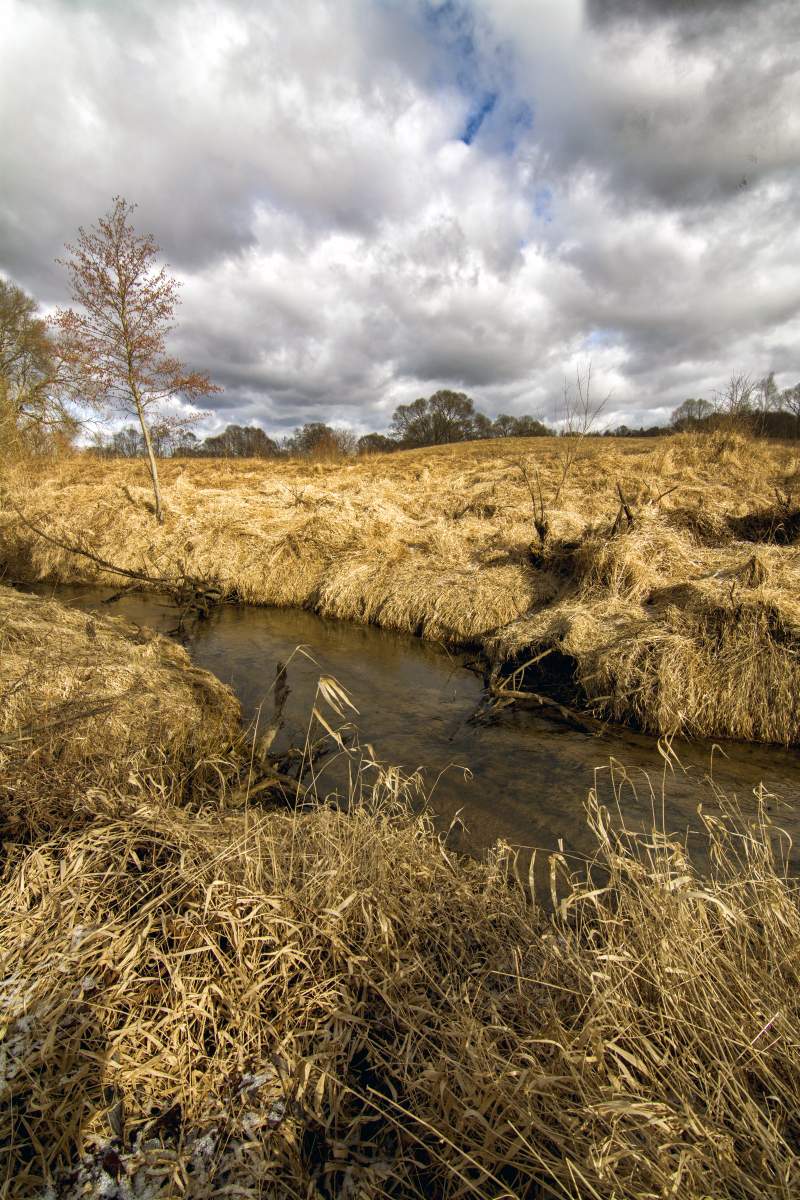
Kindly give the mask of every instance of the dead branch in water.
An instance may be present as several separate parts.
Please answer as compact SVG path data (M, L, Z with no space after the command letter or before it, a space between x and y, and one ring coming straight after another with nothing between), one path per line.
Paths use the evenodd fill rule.
M191 575L184 571L176 576L157 576L119 566L100 556L83 546L77 545L46 531L26 516L5 491L0 496L16 514L20 522L35 535L70 554L85 558L105 570L131 580L133 586L144 583L156 590L163 589L168 593L180 609L177 625L169 632L171 636L182 636L185 631L185 621L192 616L203 619L222 601L224 594L221 588L210 585L207 581ZM122 588L105 602L112 603L125 594L131 588Z
M593 734L605 730L604 723L546 696L532 691L508 689L501 687L490 687L490 694L496 702L491 707L490 711L495 711L513 704L517 706L537 710L546 715L554 715L581 729L585 732Z
M305 798L309 790L298 780L282 772L276 771L270 766L266 774L262 775L256 782L251 782L236 789L232 794L232 804L237 805L262 795L267 792L278 790L286 800L297 801Z
M563 704L553 698L521 687L525 669L538 663L556 650L556 647L549 647L519 666L502 682L498 667L491 672L486 685L487 693L492 702L483 712L495 712L513 705L520 708L533 709L567 722L585 732L594 734L605 729L604 723L569 706Z
M139 582L145 582L154 586L174 587L179 581L173 578L150 576L144 573L121 567L97 555L85 548L66 541L44 530L24 515L20 508L9 496L7 492L0 493L3 500L16 514L21 523L38 537L67 552L87 559L108 571Z
M293 745L280 754L269 754L283 724L285 708L290 692L286 662L278 661L273 692L273 713L269 724L262 735L253 737L251 758L242 782L234 790L231 797L233 805L240 805L270 792L277 791L287 803L296 803L314 794L314 785L307 786L303 781L304 777L312 772L317 762L331 751L328 738L307 745L301 749ZM289 773L296 769L296 774Z

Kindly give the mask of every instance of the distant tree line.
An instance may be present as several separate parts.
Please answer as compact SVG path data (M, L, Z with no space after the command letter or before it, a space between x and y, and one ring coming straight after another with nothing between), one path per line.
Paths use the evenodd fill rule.
M778 389L773 372L757 380L746 374L734 373L722 390L715 393L713 400L695 397L686 398L673 412L669 424L635 428L624 424L601 431L603 436L626 437L652 437L687 431L704 432L726 429L733 429L752 436L785 439L800 439L800 382L783 390Z
M661 425L630 427L624 423L614 427L610 427L598 432L591 431L585 436L599 436L620 438L625 437L643 438L648 437L657 437L676 432L671 426Z
M787 439L800 437L800 382L782 391L777 387L773 372L755 381L750 375L734 373L725 388L711 401L701 398L688 398L674 410L671 420L671 430L709 431L723 427L733 427L755 436Z
M258 426L229 425L220 433L201 440L189 429L154 422L150 431L152 445L158 457L214 457L247 458L304 457L320 459L391 452L395 450L489 438L546 436L553 432L533 416L511 416L502 414L493 420L476 409L471 398L462 393L440 390L428 398L421 398L394 410L391 434L369 433L357 439L351 431L335 428L320 422L308 422L280 442L270 437ZM143 437L135 425L130 425L110 435L97 435L93 447L93 453L110 457L142 457L146 450Z
M465 394L442 389L432 395L398 407L393 414L390 434L368 433L358 438L349 430L338 429L321 422L309 422L281 440L272 439L258 426L229 425L220 433L201 440L190 430L154 424L150 432L153 446L158 456L252 458L304 457L323 460L482 439L551 436L557 433L533 416L500 415L493 420L475 408L473 400ZM735 375L713 401L688 397L674 410L669 424L633 427L626 424L588 431L587 436L656 437L687 430L704 431L733 427L759 437L800 438L800 383L780 392L772 374L756 382L743 375ZM140 430L133 425L96 440L94 452L113 457L141 457L146 452Z
M357 447L356 436L349 431L334 429L322 423L311 422L298 429L289 437L276 441L258 426L227 425L221 433L200 439L190 430L155 424L150 429L151 442L158 457L259 458L263 459L300 456L322 458L335 458L354 453ZM117 458L135 458L145 456L146 448L141 431L133 424L111 434L97 433L89 450L97 456Z

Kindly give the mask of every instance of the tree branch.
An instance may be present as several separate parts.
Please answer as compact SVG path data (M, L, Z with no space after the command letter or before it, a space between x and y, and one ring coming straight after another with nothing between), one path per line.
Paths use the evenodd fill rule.
M37 536L63 550L90 560L104 569L130 579L153 584L159 584L174 588L180 586L181 581L177 578L155 577L143 573L120 567L86 549L56 537L42 529L26 517L6 491L1 491L0 496L13 510L22 524Z

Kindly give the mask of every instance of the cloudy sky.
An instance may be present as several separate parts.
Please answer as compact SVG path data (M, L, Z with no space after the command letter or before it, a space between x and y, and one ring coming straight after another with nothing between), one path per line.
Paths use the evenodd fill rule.
M138 203L137 225L155 234L184 289L175 349L223 387L205 431L235 420L283 434L304 420L325 420L357 430L386 429L395 405L447 385L467 391L488 414L534 412L552 420L564 376L591 358L598 393L612 391L604 421L661 422L686 395L711 395L733 370L776 373L781 386L800 380L800 10L793 0L219 0L0 0L0 270L49 306L68 300L63 271L53 261L80 224L90 225L118 193Z

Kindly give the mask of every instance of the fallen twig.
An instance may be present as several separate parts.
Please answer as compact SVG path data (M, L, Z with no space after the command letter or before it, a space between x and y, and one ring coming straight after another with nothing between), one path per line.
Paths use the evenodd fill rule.
M623 514L626 518L629 530L634 528L635 522L632 510L622 490L621 484L617 482L616 487L620 502L620 506L613 524L610 534L611 537L615 537L619 531L622 522Z
M543 712L556 715L562 719L581 728L587 732L595 733L605 729L604 723L588 715L582 713L551 698L532 691L512 689L490 684L489 693L496 702L490 711L513 703L519 706L536 709Z
M111 711L118 701L129 697L132 693L128 691L112 698L105 699L83 708L79 708L77 703L73 706L77 711L63 713L57 719L34 726L30 725L20 727L12 733L0 733L0 745L12 745L31 740L35 737Z

